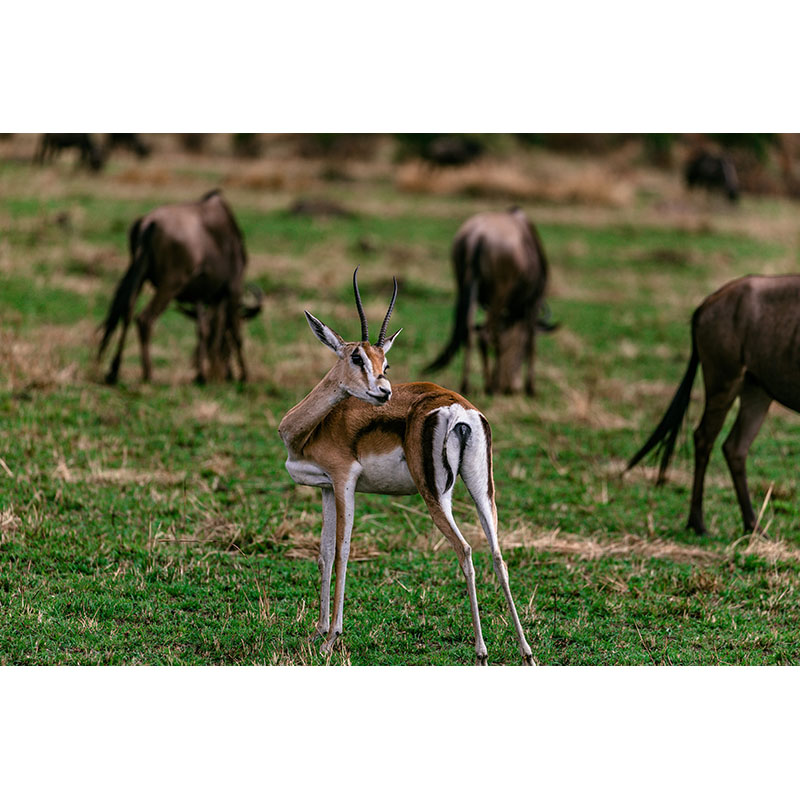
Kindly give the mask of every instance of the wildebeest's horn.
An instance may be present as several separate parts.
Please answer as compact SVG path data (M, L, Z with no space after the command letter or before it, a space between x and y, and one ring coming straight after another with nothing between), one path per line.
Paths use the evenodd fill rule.
M353 277L353 285L356 303L361 325L361 341L368 341L368 326L366 317L361 300L357 282L357 274L359 267L356 267Z
M376 345L378 347L382 347L384 343L389 320L394 307L398 291L398 286L396 278L393 277L393 295L389 307L382 325Z

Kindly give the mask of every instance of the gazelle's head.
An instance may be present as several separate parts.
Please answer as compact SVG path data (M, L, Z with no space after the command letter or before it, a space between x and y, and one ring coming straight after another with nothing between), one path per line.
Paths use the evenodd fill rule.
M388 369L386 356L401 329L386 339L386 331L397 295L397 282L395 278L392 298L378 337L374 345L369 343L367 321L361 300L357 282L357 267L353 276L353 284L356 304L361 324L361 342L345 342L342 337L307 311L305 315L314 334L320 341L336 353L339 360L329 374L337 379L341 388L348 394L374 405L384 405L391 397L391 385L386 376Z

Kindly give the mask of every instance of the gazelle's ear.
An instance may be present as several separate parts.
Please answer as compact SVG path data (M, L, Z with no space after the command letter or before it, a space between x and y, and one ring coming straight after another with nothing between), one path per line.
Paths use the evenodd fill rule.
M319 340L322 343L334 351L337 355L341 355L342 350L345 344L342 338L334 331L307 311L304 311L305 315L312 331Z
M392 346L395 339L403 329L399 328L394 334L384 341L383 349L384 355L389 352Z

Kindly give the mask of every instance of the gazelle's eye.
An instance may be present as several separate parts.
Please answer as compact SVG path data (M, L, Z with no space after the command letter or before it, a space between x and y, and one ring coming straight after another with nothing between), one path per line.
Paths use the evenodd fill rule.
M351 355L351 360L354 365L358 367L363 367L364 363L359 353L355 352Z
M383 371L384 374L389 371L390 367L388 364L384 366Z

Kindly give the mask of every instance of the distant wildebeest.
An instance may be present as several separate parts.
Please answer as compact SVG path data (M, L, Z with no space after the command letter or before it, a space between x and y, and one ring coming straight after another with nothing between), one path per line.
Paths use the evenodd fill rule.
M737 202L739 198L739 182L735 167L730 157L719 155L714 155L706 151L701 151L693 156L687 163L685 169L685 180L689 188L701 187L709 191L720 191L726 194L731 203Z
M424 160L437 166L447 167L452 166L462 166L477 160L485 151L485 147L480 140L466 136L452 136L444 135L433 138L423 149L421 155Z
M217 190L205 194L199 202L161 206L134 222L129 232L130 266L117 287L108 315L102 326L104 334L97 355L101 357L117 325L122 322L122 332L116 354L106 377L107 383L116 383L127 330L133 316L136 300L146 279L155 287L155 294L137 318L144 380L149 381L153 375L149 349L153 324L173 300L193 306L198 330L196 381L203 383L207 378L206 357L213 359L224 351L223 341L227 336L237 357L241 381L248 379L242 351L240 324L240 308L247 257L242 234L231 211Z
M534 394L535 335L537 330L549 331L557 327L541 318L548 275L548 264L538 232L522 210L515 207L508 211L479 213L468 219L457 232L452 248L452 258L457 284L457 296L453 332L445 349L426 369L437 370L448 364L463 344L465 349L461 393L468 393L471 348L478 304L486 311L485 323L477 328L483 366L485 388L487 392L514 393L521 389L523 359L528 367L524 390L530 395ZM495 358L494 368L489 365L492 350Z
M145 158L150 155L151 150L150 146L142 140L138 133L108 133L106 139L105 147L107 156L116 148L121 148L129 150L136 155L139 159Z
M35 159L36 163L42 164L56 155L60 154L62 150L74 148L78 150L80 155L78 164L89 168L94 171L98 171L102 168L104 161L102 151L89 133L44 133L41 137Z
M694 433L695 467L688 527L705 534L702 505L705 472L713 444L735 399L739 397L740 405L735 424L722 447L732 478L746 531L754 530L757 520L752 507L746 477L746 457L773 400L795 411L800 410L800 275L782 276L747 276L728 283L703 301L691 317L692 351L685 374L662 420L644 445L628 463L629 470L658 445L662 451L658 482L663 483L679 430L689 404L692 386L698 366L702 365L706 397L703 415Z

